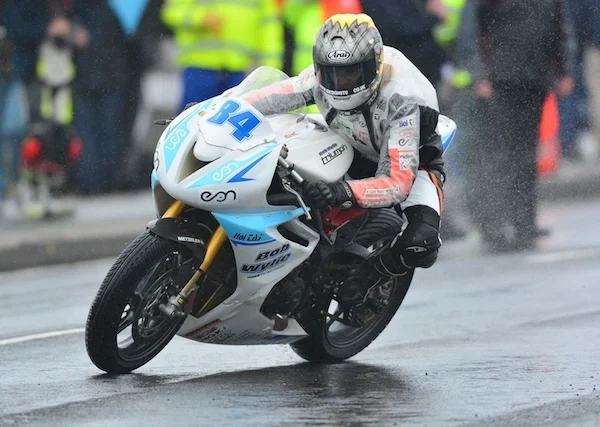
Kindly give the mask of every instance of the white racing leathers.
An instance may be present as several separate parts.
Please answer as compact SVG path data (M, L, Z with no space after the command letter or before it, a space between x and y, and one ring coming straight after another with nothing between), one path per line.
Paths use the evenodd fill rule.
M384 67L382 83L377 94L365 100L365 105L353 111L339 111L332 108L325 99L314 72L313 66L308 67L298 76L281 84L279 88L271 87L264 90L261 96L253 97L251 101L261 111L261 105L277 106L284 110L290 111L305 104L316 104L330 127L341 135L365 158L377 164L377 169L373 177L348 181L358 204L366 208L388 207L399 204L404 208L416 205L427 205L440 214L443 206L441 189L444 177L441 140L435 131L439 112L437 95L433 86L419 70L398 50L385 46L384 51ZM269 102L262 103L259 99L269 97ZM274 111L262 111L266 114L279 113Z

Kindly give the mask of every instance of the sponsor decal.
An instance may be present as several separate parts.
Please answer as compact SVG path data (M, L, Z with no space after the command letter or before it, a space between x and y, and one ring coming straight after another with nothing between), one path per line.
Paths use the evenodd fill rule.
M281 267L288 261L291 256L290 250L290 245L286 243L282 246L273 250L265 251L259 253L252 264L243 264L240 271L247 274L258 273L265 273Z
M203 244L203 242L201 239L193 237L187 236L178 236L177 239L178 241L185 242L193 243L198 244Z
M336 91L327 89L322 86L321 85L322 90L328 94L332 95L333 96L345 96L349 95L349 91L348 90Z
M336 62L345 62L349 59L351 55L349 51L343 50L334 50L336 51L331 51L327 54L327 58L331 61Z
M216 325L222 321L219 319L217 319L201 327L191 331L185 334L186 337L194 339L199 339L204 337L210 334L216 330Z
M229 162L213 173L212 176L213 180L217 183L221 182L234 171L238 169L240 167L238 163L234 162Z
M220 203L228 200L229 196L232 196L232 200L234 201L238 198L236 192L232 190L226 191L220 191L213 193L209 191L205 191L201 193L200 197L202 201L207 202L215 201Z
M395 195L400 193L400 189L396 187L392 188L380 189L367 189L365 192L365 197L373 199L384 198L394 197Z
M414 156L410 153L402 153L400 156L400 168L404 170L410 169L413 161Z
M406 128L399 131L398 135L402 138L415 138L418 136L417 133L417 129L413 127L414 128Z
M285 134L284 137L286 139L290 139L298 135L297 132L293 132L291 133Z
M380 110L385 110L387 102L387 100L385 97L382 97L377 101L376 108Z
M173 131L165 140L164 146L165 150L169 150L172 151L178 149L179 145L189 133L188 129L178 128Z
M406 127L411 126L414 124L414 119L410 118L411 119L406 119L400 120L400 127L402 128Z
M235 233L233 237L233 239L241 241L252 242L260 241L263 237L263 233Z
M355 93L355 94L362 91L366 89L366 84L365 86L364 84L360 86L353 89L353 93Z
M230 239L234 245L251 246L255 246L270 243L276 241L269 236L262 233L242 233L236 232Z
M345 151L349 148L344 144L340 146L336 143L334 143L329 146L320 152L319 151L319 155L323 164L325 165L341 155Z
M158 171L160 164L159 155L159 151L157 150L155 150L154 154L153 163L154 166L154 170Z

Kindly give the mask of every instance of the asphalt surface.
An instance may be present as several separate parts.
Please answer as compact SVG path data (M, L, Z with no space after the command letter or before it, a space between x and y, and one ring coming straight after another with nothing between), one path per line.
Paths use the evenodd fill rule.
M550 202L541 210L540 221L552 231L551 236L540 240L537 250L521 254L483 255L474 240L445 245L442 257L432 269L419 272L401 309L385 331L370 347L347 363L324 366L305 364L287 346L233 347L199 344L177 337L154 360L131 375L112 377L101 374L86 357L82 330L89 305L112 259L62 266L44 267L0 274L0 425L122 426L157 425L235 425L280 426L315 425L538 426L592 426L600 424L600 365L597 358L600 351L600 286L600 199L560 204Z
M39 265L47 265L97 259L102 257L115 256L144 229L149 220L153 219L155 215L153 201L149 191L140 191L134 193L88 198L73 198L65 200L63 204L74 207L74 216L67 218L32 222L25 220L17 208L8 206L5 218L0 218L0 271L14 270ZM539 197L542 203L553 204L562 204L574 199L600 197L600 168L582 165L571 167L563 167L555 175L541 178L539 188ZM454 199L460 199L460 194L456 194L452 179L447 186L447 202L448 212L460 209L460 203L456 204Z

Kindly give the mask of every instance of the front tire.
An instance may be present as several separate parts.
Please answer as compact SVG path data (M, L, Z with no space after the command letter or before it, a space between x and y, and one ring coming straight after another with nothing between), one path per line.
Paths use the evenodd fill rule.
M173 289L173 281L184 259L189 259L192 255L173 242L162 238L146 231L133 241L120 255L106 276L89 311L85 333L86 346L89 357L98 368L110 374L119 374L131 372L145 364L157 355L170 341L183 323L186 317L169 318L158 310L158 305L177 290Z
M383 311L371 322L358 328L341 328L336 332L332 332L327 317L316 311L304 315L301 324L310 331L310 336L300 341L291 344L292 349L301 357L309 362L328 363L336 363L352 357L362 351L374 340L378 337L392 319L404 300L410 286L414 272L413 269L404 276L392 278L381 287L391 286L388 300ZM383 209L372 216L361 230L355 235L354 241L365 247L377 246L388 242L401 231L402 221L395 211L391 209Z

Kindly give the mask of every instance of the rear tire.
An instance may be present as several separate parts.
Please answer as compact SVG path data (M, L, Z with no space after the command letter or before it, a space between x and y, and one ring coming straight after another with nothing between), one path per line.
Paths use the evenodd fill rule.
M171 319L159 312L157 306L165 292L173 292L171 288L182 257L190 258L192 254L181 254L179 245L146 231L133 241L119 256L106 276L89 311L85 334L86 347L89 357L98 368L110 374L118 374L127 373L142 366L156 356L172 339L185 319L185 316ZM131 338L122 343L118 342L118 335L130 327L132 331Z
M392 319L401 305L408 291L415 270L411 270L407 275L392 278L393 289L383 312L379 314L373 322L359 328L349 328L345 341L343 330L341 339L333 339L327 326L327 318L318 312L310 313L305 319L310 319L308 326L305 320L303 326L310 330L311 336L291 344L292 349L301 357L307 361L321 363L336 363L352 357L366 348L385 328ZM401 231L402 220L393 209L383 209L370 217L364 227L355 236L354 241L362 246L370 247L379 243L387 243Z

